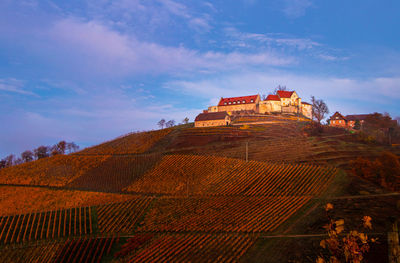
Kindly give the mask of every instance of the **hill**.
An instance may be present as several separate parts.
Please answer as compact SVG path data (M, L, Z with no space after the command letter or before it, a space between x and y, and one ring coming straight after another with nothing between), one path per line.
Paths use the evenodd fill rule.
M69 155L60 155L0 170L1 197L0 202L0 261L24 262L26 258L46 262L95 261L112 262L212 261L271 262L304 262L315 261L320 241L323 237L325 220L323 207L328 201L334 205L336 216L345 219L347 230L356 228L363 215L371 215L374 229L369 232L383 240L371 250L370 263L377 256L387 255L386 233L388 229L388 215L400 217L398 194L349 173L349 161L361 156L371 159L388 150L398 154L398 150L381 145L366 144L344 130L311 136L307 129L308 122L287 117L278 119L238 119L228 127L193 128L191 124L155 131L133 133Z

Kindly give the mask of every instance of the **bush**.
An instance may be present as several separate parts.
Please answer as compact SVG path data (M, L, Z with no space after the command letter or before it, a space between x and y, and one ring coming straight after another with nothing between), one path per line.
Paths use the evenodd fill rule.
M390 189L395 191L400 190L400 162L398 156L390 152L384 152L373 161L363 158L359 157L355 160L350 162L350 166L352 167L352 172L356 175L362 177L382 186Z

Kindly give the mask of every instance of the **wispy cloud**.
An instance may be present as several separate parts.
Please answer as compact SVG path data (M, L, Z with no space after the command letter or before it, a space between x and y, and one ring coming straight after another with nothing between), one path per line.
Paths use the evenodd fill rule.
M26 95L35 95L36 97L36 94L30 91L23 88L23 81L12 78L7 78L9 79L0 79L0 91L10 92L15 93Z
M171 26L176 18L185 22L179 25L185 25L197 31L207 31L212 28L211 24L212 20L210 16L206 13L201 13L197 12L192 8L184 3L173 0L148 0L144 1L140 0L105 0L101 1L93 0L87 0L89 11L89 18L113 21L115 25L124 27L129 30L132 27L139 27L152 31L158 29L165 29L167 25ZM209 8L213 7L210 3Z
M317 57L327 61L342 61L350 59L348 58L350 57L344 56L337 56L326 54L318 54Z
M257 46L268 44L272 46L283 46L295 48L299 50L310 49L316 47L321 46L321 44L308 38L303 38L289 37L282 34L273 33L265 34L255 33L241 32L233 27L226 27L225 30L226 35L231 38L231 44L241 45L245 47L248 45L254 44Z
M294 63L294 59L277 53L264 51L255 53L243 52L232 52L228 53L218 52L201 52L183 47L164 46L156 43L140 41L133 35L124 34L110 28L98 21L90 21L86 22L76 18L68 18L56 22L48 32L49 38L60 48L64 50L59 53L69 53L68 56L73 56L83 67L97 70L103 74L120 74L122 75L139 73L157 73L183 71L198 70L225 70L243 66L245 65L252 66L274 65L272 66L286 65Z
M283 13L289 18L297 18L302 16L305 15L307 8L311 7L313 5L311 1L312 0L284 0L283 3L284 1Z

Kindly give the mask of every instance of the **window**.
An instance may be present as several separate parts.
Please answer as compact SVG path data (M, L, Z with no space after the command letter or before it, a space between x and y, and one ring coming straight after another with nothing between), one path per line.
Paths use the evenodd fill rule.
M245 103L245 100L243 100L242 103Z
M232 102L227 103L230 105L231 103Z
M238 100L237 103L240 104L240 100Z
M224 104L225 105L227 105L226 101Z
M252 98L250 102L253 103L254 101Z
M233 104L236 104L236 101L233 101Z

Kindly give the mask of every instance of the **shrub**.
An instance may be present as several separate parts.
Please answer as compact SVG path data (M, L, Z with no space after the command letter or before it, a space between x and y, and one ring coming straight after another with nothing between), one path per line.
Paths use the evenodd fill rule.
M352 172L356 175L372 181L384 187L388 188L392 190L400 190L400 162L398 156L390 152L384 152L373 161L363 158L359 157L355 160L350 162L350 166L352 167Z

